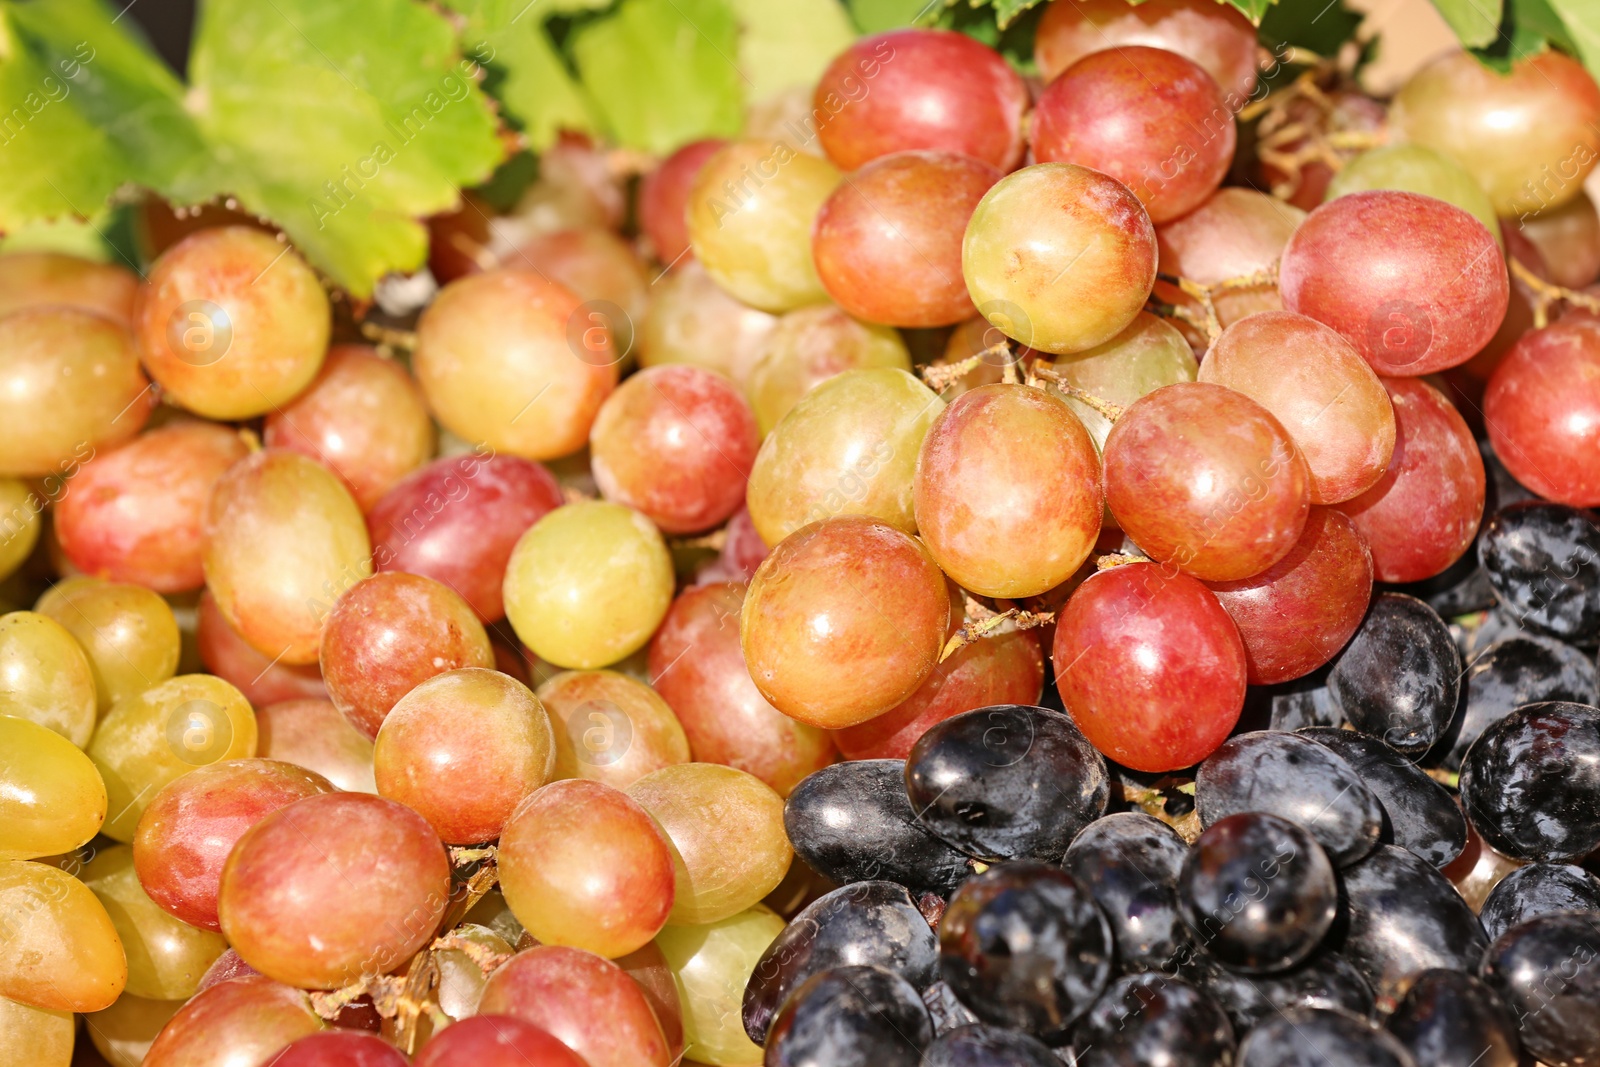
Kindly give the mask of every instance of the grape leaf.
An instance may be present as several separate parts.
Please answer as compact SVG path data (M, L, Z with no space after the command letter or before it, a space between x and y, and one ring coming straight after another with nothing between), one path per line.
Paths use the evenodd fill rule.
M1004 30L1023 14L1043 1L1041 0L991 0L996 14L996 21L999 28Z
M1560 17L1573 45L1591 73L1600 76L1600 12L1593 0L1548 0L1549 5Z
M1259 25L1270 7L1277 3L1277 0L1227 0L1231 5L1242 12L1254 23Z
M850 0L849 7L852 19L862 33L873 34L912 25L925 20L926 15L939 6L939 0Z
M782 89L815 83L831 60L851 44L856 36L845 11L837 0L730 0L740 24L738 63L747 81L747 97L752 101L762 101Z
M1503 12L1503 0L1432 0L1434 6L1464 45L1475 48L1489 45L1499 37L1499 29Z

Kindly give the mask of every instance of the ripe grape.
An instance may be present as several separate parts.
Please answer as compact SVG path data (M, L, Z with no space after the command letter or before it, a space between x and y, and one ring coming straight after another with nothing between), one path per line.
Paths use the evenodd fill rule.
M73 1057L76 1018L71 1012L55 1011L34 1007L0 996L0 1062L37 1067L69 1067Z
M1563 505L1530 501L1500 509L1486 524L1478 549L1479 560L1498 600L1517 623L1575 643L1587 645L1600 630L1600 521L1592 514Z
M947 1030L936 1020L936 1030L943 1031L926 1050L922 1063L926 1067L1052 1067L1061 1062L1048 1046L1020 1032L974 1023Z
M1188 214L1156 227L1161 270L1206 286L1259 274L1276 265L1287 242L1307 215L1304 211L1272 196L1245 188L1229 187L1220 189ZM1254 312L1282 310L1282 301L1276 286L1270 283L1219 290L1211 295L1221 325L1226 327ZM1199 310L1198 302L1177 287L1158 281L1154 290L1161 300Z
M51 305L72 307L97 313L126 327L131 324L139 280L131 270L117 264L101 263L60 252L44 251L8 251L0 260L0 318L25 308Z
M93 762L69 740L45 726L6 714L0 714L0 860L24 860L67 853L88 842L99 830L107 815L107 790Z
M582 778L598 781L619 789L662 767L685 763L691 759L690 742L668 702L656 691L634 678L612 671L569 671L556 674L541 684L536 694L547 712L554 736L556 779Z
M334 1030L309 1035L295 1041L270 1061L273 1067L406 1067L408 1060L398 1049L377 1035L345 1030ZM547 1062L544 1067L569 1067L564 1062Z
M669 266L676 265L690 250L686 213L690 191L697 176L708 159L727 144L726 140L707 138L685 144L676 150L645 176L640 185L638 197L639 226L648 239L656 258Z
M683 1004L670 967L657 941L653 941L641 949L615 961L640 988L662 1028L670 1053L675 1056L684 1053Z
M1600 447L1600 320L1587 315L1572 314L1546 328L1526 333L1497 367L1484 394L1483 417L1496 454L1518 481L1550 500L1582 507L1600 505L1600 465L1593 460Z
M1236 1039L1226 1014L1211 996L1186 980L1159 974L1132 974L1117 978L1077 1025L1073 1033L1074 1048L1084 1050L1077 1056L1077 1067L1116 1067L1121 1064L1162 1062L1207 1067L1231 1064Z
M434 959L439 969L438 996L440 1010L453 1020L460 1020L473 1016L488 978L485 970L462 948L435 949ZM507 941L488 927L470 923L463 923L451 929L450 936L493 953L509 956L514 951ZM499 905L504 910L503 897L498 897ZM515 920L506 913L514 925Z
M184 1005L182 1001L149 1000L124 993L112 1006L85 1019L85 1030L94 1046L113 1067L141 1067L150 1048L159 1033Z
M1185 56L1204 68L1224 91L1236 98L1251 96L1257 82L1257 44L1255 27L1237 9L1203 0L1151 0L1130 8L1123 0L1065 0L1048 5L1036 29L1034 56L1042 78L1050 81L1087 54L1134 44L1163 49Z
M123 844L102 851L83 867L82 879L106 908L128 958L127 994L158 1000L183 1000L195 994L206 969L227 949L227 942L218 934L189 925L172 916L148 896L135 869L133 849Z
M0 524L0 580L8 578L19 570L29 559L38 543L42 525L40 517L45 504L34 492L30 483L20 478L0 477ZM59 508L57 520L59 538Z
M1364 1067L1413 1067L1414 1063L1406 1049L1395 1037L1366 1020L1344 1011L1306 1007L1277 1013L1264 1021L1243 1038L1237 1058L1238 1067L1308 1067L1323 1063L1360 1064Z
M757 1063L762 1053L744 1032L740 1012L745 989L759 960L785 927L784 919L760 904L716 923L697 926L667 926L656 939L682 995L684 1039L696 1057L709 1062L726 1064Z
M1329 200L1352 193L1374 190L1396 190L1432 197L1449 203L1471 214L1498 239L1501 225L1487 194L1475 178L1451 158L1422 144L1404 143L1370 149L1350 160L1329 183L1326 194Z
M1168 972L1194 949L1177 910L1177 876L1189 848L1171 827L1146 813L1118 812L1099 818L1076 835L1061 861L1062 867L1089 891L1109 921L1119 962L1127 970L1153 969Z
M550 229L576 225L588 225L615 228L622 225L628 208L623 178L612 165L605 148L585 133L563 129L539 158L539 177L516 206L519 215L544 228Z
M817 974L797 989L782 1006L767 1039L765 1062L778 1067L805 1067L824 1063L841 1067L916 1067L923 1062L921 1053L934 1038L930 1016L915 988L898 975L877 967L853 965Z
M0 913L7 917L0 934L0 997L50 1011L93 1012L111 1005L123 991L129 973L123 945L105 908L86 885L70 874L41 862L0 861Z
M1400 593L1380 593L1354 636L1332 663L1327 682L1332 699L1355 729L1379 738L1396 750L1418 759L1440 739L1457 711L1463 660L1446 623L1426 603Z
M835 304L820 304L794 310L780 317L760 348L748 372L744 387L763 437L771 433L797 402L819 384L844 372L864 368L895 368L909 372L912 368L909 355L898 331L854 320Z
M202 593L198 604L195 638L199 656L206 669L234 685L258 708L288 700L325 700L328 694L317 664L291 665L276 661L253 647L234 630L222 614L213 595L207 590Z
M0 715L23 718L54 731L81 749L89 743L97 720L97 705L94 680L88 658L70 632L48 616L27 611L0 615Z
M258 975L227 981L207 989L183 1006L156 1038L144 1060L145 1067L195 1067L218 1063L267 1064L280 1051L299 1038L327 1029L304 992Z
M1600 880L1582 868L1568 864L1532 863L1514 869L1496 884L1482 904L1479 915L1489 939L1494 941L1507 931L1539 915L1572 910L1600 911Z
M628 244L608 229L582 227L536 234L502 257L505 266L534 272L577 295L581 300L609 305L622 311L622 319L607 322L613 331L614 356L625 356L631 347L634 325L644 317L649 302L648 280L643 262Z
M472 1064L476 1067L586 1067L584 1060L545 1030L510 1015L481 1015L461 1021L431 1038L415 1060L416 1067L452 1067L457 1064ZM287 1055L282 1060L273 1062L283 1067L298 1067L298 1062ZM340 1064L352 1062L340 1059Z
M1358 1016L1369 1017L1374 1014L1374 995L1359 970L1337 955L1320 948L1309 960L1293 969L1268 975L1249 975L1233 972L1212 961L1203 961L1198 977L1204 989L1224 1007L1238 1034L1243 1034L1268 1017L1297 1008L1342 1009Z
M1580 289L1593 283L1600 274L1600 214L1589 194L1582 193L1564 205L1519 220L1521 234L1539 251L1549 268L1551 282L1570 288Z
M701 585L722 582L747 583L770 551L755 528L747 507L741 507L723 528L724 544L717 557L697 569L691 585Z
M258 729L258 756L288 763L322 775L341 791L376 793L373 742L353 726L329 700L308 698L283 701L264 705L256 712Z
M1519 1026L1522 1046L1527 1055L1555 1064L1582 1064L1600 1054L1600 995L1590 963L1600 949L1600 925L1591 911L1542 916L1503 934L1491 947L1478 968L1485 983L1495 992Z
M1548 701L1567 701L1594 705L1600 702L1596 663L1584 652L1559 640L1530 633L1499 640L1475 655L1462 678L1463 705L1436 751L1443 751L1442 765L1456 771L1470 746L1491 725L1525 704Z
M132 584L111 583L75 576L57 583L40 598L34 610L56 621L74 637L85 652L94 678L98 709L102 715L118 702L172 677L178 664L180 637L176 619L166 601L148 589Z
M649 312L639 329L639 364L646 367L677 363L687 363L722 372L740 385L777 319L773 314L748 306L726 292L706 271L698 261L690 258L652 283L653 295Z
M1383 844L1359 863L1341 872L1342 935L1336 944L1341 955L1359 969L1380 998L1394 998L1405 979L1427 968L1472 969L1481 958L1488 944L1478 919L1444 874L1408 850Z
M1461 769L1461 799L1468 818L1483 839L1498 851L1513 858L1567 862L1579 861L1600 844L1596 813L1600 811L1600 709L1575 703L1549 702L1523 706L1489 727L1468 750Z
M1462 854L1468 835L1467 825L1454 798L1407 758L1378 739L1352 730L1313 726L1297 732L1331 749L1352 766L1377 797L1385 810L1384 842L1396 844L1437 868L1444 868Z
M1197 365L1191 346L1177 329L1156 315L1141 311L1123 331L1108 341L1087 350L1058 358L1054 364L1055 372L1067 384L1117 406L1126 406L1160 387L1196 379ZM1063 396L1088 431L1097 448L1102 450L1113 423L1110 419L1076 397Z

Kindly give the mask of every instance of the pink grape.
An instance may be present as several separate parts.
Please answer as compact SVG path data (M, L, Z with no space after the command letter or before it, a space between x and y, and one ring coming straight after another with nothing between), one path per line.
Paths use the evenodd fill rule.
M1497 455L1517 480L1547 499L1582 507L1600 506L1600 373L1600 319L1584 314L1572 313L1543 330L1530 331L1516 344L1491 377L1484 398L1484 421Z
M1275 267L1288 241L1307 213L1274 197L1249 189L1229 187L1220 189L1192 212L1156 227L1161 271L1205 285L1256 275ZM1216 291L1212 297L1221 325L1226 327L1251 313L1283 309L1276 285L1269 283ZM1199 304L1176 287L1159 281L1154 288L1160 299L1199 310Z
M1086 55L1136 45L1164 49L1186 57L1203 67L1230 98L1230 107L1238 108L1232 101L1250 97L1257 82L1257 33L1250 20L1234 7L1205 0L1148 0L1133 6L1122 0L1058 0L1047 5L1037 26L1034 41L1034 57L1042 77L1049 82Z
M510 1015L478 1015L458 1022L431 1038L414 1061L415 1067L456 1067L467 1063L475 1067L587 1067L584 1060L545 1030ZM285 1062L281 1067L296 1067Z
M145 1067L212 1067L219 1064L267 1065L276 1054L299 1039L326 1030L326 1024L316 1015L305 992L258 975L226 981L203 991L183 1006L155 1039L143 1061Z
M206 669L234 685L257 708L287 700L327 698L327 691L317 664L292 665L274 661L242 638L229 624L209 590L201 594L197 610L196 641L199 656Z
M640 228L649 239L657 259L669 265L675 264L691 250L685 218L690 189L703 164L727 143L723 139L709 138L691 142L677 149L643 179L639 191L638 210Z
M288 699L259 706L256 712L258 731L258 757L294 764L323 776L341 791L377 793L374 770L373 742L348 721L328 699Z
M399 1050L378 1036L357 1031L339 1030L312 1034L295 1041L270 1061L272 1067L406 1067L408 1060Z

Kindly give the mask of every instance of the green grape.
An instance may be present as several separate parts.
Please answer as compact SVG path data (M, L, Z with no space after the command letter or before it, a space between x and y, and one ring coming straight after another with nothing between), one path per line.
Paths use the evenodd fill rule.
M1397 190L1429 196L1451 203L1473 215L1500 241L1500 224L1492 203L1476 179L1459 164L1434 149L1418 144L1401 144L1376 148L1358 155L1332 178L1324 199L1329 200L1352 193L1370 190Z
M37 1008L0 996L0 1063L12 1067L70 1067L73 1057L76 1020L72 1012Z
M0 714L0 860L30 859L69 852L88 842L100 828L107 814L107 790L92 762L80 749L58 734L32 721Z
M1198 366L1192 350L1182 334L1165 320L1146 312L1140 312L1129 326L1112 339L1094 348L1055 360L1055 369L1066 384L1122 407L1163 386L1196 380ZM1069 396L1065 398L1088 430L1097 447L1102 449L1113 423L1085 402Z
M55 1011L94 1012L111 1005L125 988L128 970L122 944L106 909L83 883L64 871L42 863L22 861L0 861L0 997Z
M48 727L81 748L87 745L95 727L98 711L94 676L88 657L71 633L52 618L35 612L19 611L0 617L0 714L18 716Z
M742 384L763 343L777 322L776 316L741 303L721 288L698 261L691 258L679 264L654 283L652 300L639 334L639 364L644 367L675 363L687 363L718 371Z
M762 435L768 435L801 397L822 382L848 370L879 367L911 371L911 359L897 330L856 320L836 305L826 304L797 309L782 316L765 341L744 385Z
M668 925L654 939L666 959L679 989L687 1053L694 1061L722 1067L753 1067L762 1063L762 1049L749 1040L740 1017L745 988L764 952L785 928L785 919L759 903L747 910L713 923L695 926Z
M565 668L586 669L608 666L637 651L647 642L668 609L675 586L672 559L659 532L642 514L620 505L600 502L583 502L557 508L536 523L520 538L509 561L503 588L507 615L519 638L540 658Z
M36 546L41 531L40 515L41 507L28 484L19 479L4 477L0 479L0 580L9 577L25 562Z
M192 769L222 761L255 756L258 738L254 713L239 690L214 675L177 676L117 703L98 726L87 750L106 783L110 812L102 831L119 842L131 842L141 814L163 787Z
M128 963L127 994L158 1000L183 1000L195 994L207 969L227 948L227 942L218 934L189 925L169 914L148 896L137 877L131 845L116 845L101 852L82 868L81 880L94 892L106 910L122 942Z
M438 1001L441 1010L451 1019L458 1020L475 1015L488 976L482 966L461 949L443 949L435 952L434 959L439 970ZM492 953L511 955L514 945L486 927L464 922L450 931L450 936L477 946Z
M171 678L176 671L181 649L181 635L170 606L157 594L141 586L108 582L86 577L72 577L56 584L40 598L34 610L55 620L75 637L86 653L93 676L99 714L103 714L116 703Z
M184 1001L168 1001L152 1000L124 993L113 1005L85 1019L88 1034L94 1046L112 1067L140 1067L150 1046L160 1032L183 1005Z

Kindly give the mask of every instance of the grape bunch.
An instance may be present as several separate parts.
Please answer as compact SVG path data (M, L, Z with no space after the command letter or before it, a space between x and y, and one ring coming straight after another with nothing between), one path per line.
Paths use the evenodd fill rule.
M697 139L649 160L568 130L499 209L486 191L430 222L430 269L362 302L334 289L269 223L226 206L139 205L137 267L19 247L0 260L0 1067L672 1067L1234 1067L1578 1067L1600 1059L1600 215L1582 185L1600 155L1600 89L1577 61L1553 49L1495 71L1464 52L1434 60L1387 100L1363 93L1349 61L1266 56L1248 19L1210 0L1053 0L1037 19L1030 76L974 36L917 27L857 39L805 90L751 111L738 138Z

